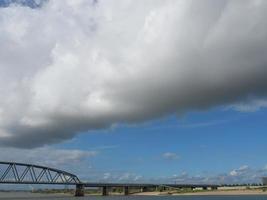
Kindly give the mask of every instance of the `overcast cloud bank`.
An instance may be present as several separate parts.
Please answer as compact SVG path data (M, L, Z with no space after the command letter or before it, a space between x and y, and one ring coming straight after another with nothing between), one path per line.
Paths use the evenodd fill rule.
M30 148L58 142L71 138L77 133L95 129L105 128L117 123L137 123L176 113L180 114L190 110L200 110L219 105L224 105L266 96L267 76L267 1L230 1L224 0L220 1L206 0L202 1L154 0L141 1L131 0L104 0L100 1L76 0L49 0L37 9L16 5L0 8L0 140L1 145Z

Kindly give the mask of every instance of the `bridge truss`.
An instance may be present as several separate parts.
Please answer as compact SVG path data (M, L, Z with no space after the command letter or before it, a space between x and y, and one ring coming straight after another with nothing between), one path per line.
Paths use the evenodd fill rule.
M68 172L52 168L42 166L38 165L34 165L21 163L11 162L1 162L0 160L0 183L13 184L55 184L72 185L76 185L81 183L81 182L77 176Z

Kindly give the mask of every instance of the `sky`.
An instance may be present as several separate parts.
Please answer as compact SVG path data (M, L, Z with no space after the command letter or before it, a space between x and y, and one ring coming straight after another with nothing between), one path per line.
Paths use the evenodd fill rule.
M125 182L200 183L259 183L261 177L267 175L267 137L266 133L267 101L266 95L267 78L267 20L267 2L259 0L200 0L45 0L0 0L0 160L32 163L64 169L76 174L84 181Z

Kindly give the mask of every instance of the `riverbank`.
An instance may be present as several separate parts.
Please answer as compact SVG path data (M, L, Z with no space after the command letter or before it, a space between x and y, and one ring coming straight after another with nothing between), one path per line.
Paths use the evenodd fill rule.
M244 190L220 190L208 191L190 192L182 193L178 193L175 191L154 192L146 192L133 194L133 195L142 196L169 196L167 195L176 196L233 196L252 195L266 195L267 197L267 192L266 192L262 190L254 190L246 189Z
M230 187L220 187L219 186L217 190L210 190L212 189L204 190L201 188L196 188L193 190L189 188L179 189L169 189L162 191L162 190L146 192L140 192L137 190L131 190L129 195L132 196L239 196L248 195L246 196L253 195L266 195L267 197L267 188L262 186L240 186L232 187L234 186ZM74 188L69 190L37 190L33 193L53 194L70 195L74 196L75 190L74 192ZM97 189L93 189L93 190L89 189L85 190L85 195L88 196L101 196L102 194L101 190ZM110 196L119 196L124 195L123 191L121 188L118 190L110 190L109 193Z

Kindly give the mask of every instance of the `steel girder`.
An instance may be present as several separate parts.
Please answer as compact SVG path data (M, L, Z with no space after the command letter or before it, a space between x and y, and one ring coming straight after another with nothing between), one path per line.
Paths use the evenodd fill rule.
M56 184L73 185L80 184L81 182L77 176L68 172L60 170L53 168L46 167L38 165L34 165L22 163L10 162L1 162L0 160L0 183L4 183L25 184Z

